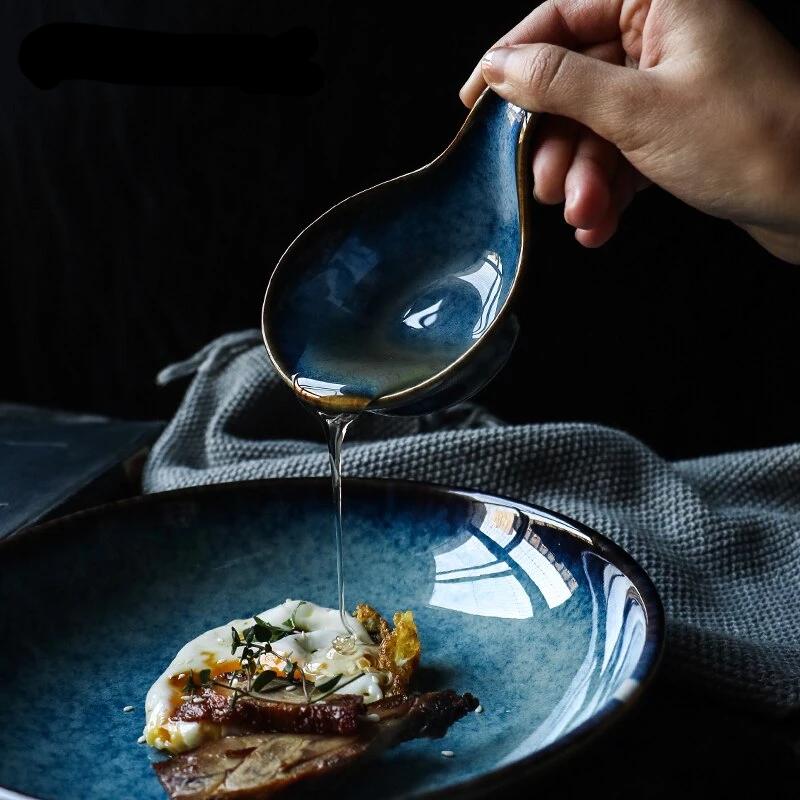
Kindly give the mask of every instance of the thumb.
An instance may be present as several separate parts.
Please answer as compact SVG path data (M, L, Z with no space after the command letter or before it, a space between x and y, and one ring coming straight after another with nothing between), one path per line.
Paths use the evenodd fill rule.
M585 125L621 149L633 149L637 131L657 107L652 76L636 69L619 66L551 44L527 44L492 49L486 54L481 63L482 74L489 86L507 100L525 109L555 114L573 119Z

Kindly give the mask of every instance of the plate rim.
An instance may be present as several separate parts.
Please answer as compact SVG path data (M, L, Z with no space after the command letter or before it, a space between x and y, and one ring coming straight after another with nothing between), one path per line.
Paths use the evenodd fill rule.
M539 750L514 762L498 767L489 773L464 780L448 787L399 796L423 800L450 797L470 798L483 796L488 792L523 780L552 766L578 751L597 735L615 725L637 707L642 697L651 686L663 660L665 637L665 615L662 601L649 574L625 549L591 527L564 514L530 502L515 499L505 495L436 483L403 479L343 476L343 493L355 484L367 491L384 490L393 487L406 492L418 492L434 496L454 496L475 502L497 502L530 511L576 529L581 538L588 537L595 548L613 557L612 562L624 572L636 589L643 602L647 620L645 642L636 670L638 684L625 698L608 705L573 729ZM94 506L21 529L0 540L0 558L28 542L45 537L64 526L110 513L118 513L130 507L148 506L200 495L235 493L244 489L251 491L261 487L277 490L282 486L317 485L329 490L331 480L326 476L253 479L197 485L139 495ZM33 796L0 784L0 800L57 800L57 798ZM559 526L561 534L577 535Z

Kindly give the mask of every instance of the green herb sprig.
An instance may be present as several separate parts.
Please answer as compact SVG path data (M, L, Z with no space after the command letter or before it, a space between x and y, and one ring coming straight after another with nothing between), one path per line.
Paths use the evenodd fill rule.
M231 627L231 655L239 655L240 669L233 671L227 683L212 679L210 668L199 671L199 684L195 683L194 672L190 671L183 693L193 695L208 686L216 685L231 691L231 708L235 706L241 696L255 697L254 692L265 694L293 685L301 686L307 702L317 702L332 693L337 687L342 675L338 675L318 685L312 686L310 692L303 672L295 661L288 661L285 676L280 676L273 670L257 671L260 656L273 652L271 645L287 636L303 632L296 622L296 612L306 601L300 601L291 616L279 626L273 624L254 614L254 624L238 632L235 627ZM246 688L239 685L239 677L246 679ZM294 678L299 670L300 678ZM362 675L358 675L343 686Z
M276 672L269 669L257 674L258 662L261 656L273 652L271 644L295 633L302 632L296 626L293 614L282 626L276 626L254 614L254 624L244 629L241 634L232 626L231 631L231 652L233 656L240 650L240 672L244 672L247 682L246 690L232 684L237 674L232 675L228 688L233 690L231 702L233 708L241 695L250 695L255 691L263 693L273 691L292 684L302 685L307 698L305 678L301 670L301 679L295 679L294 674L298 668L296 663L288 662L286 676L278 677Z
M365 675L365 672L361 672L352 678L340 684L338 683L342 676L340 674L319 685L315 685L311 697L310 703L316 703L340 689L352 683L359 678ZM319 692L318 697L313 696L315 692Z
M211 669L203 669L198 673L199 684L196 684L194 678L194 671L190 670L185 684L182 691L184 695L194 695L203 688L212 684Z

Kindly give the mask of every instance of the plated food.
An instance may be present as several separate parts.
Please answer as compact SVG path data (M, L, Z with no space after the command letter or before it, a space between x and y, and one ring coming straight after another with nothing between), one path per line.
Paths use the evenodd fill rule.
M412 611L395 613L392 626L375 610L364 603L343 621L338 611L303 600L290 600L247 619L238 619L202 634L185 645L146 694L145 742L174 756L153 766L169 797L189 800L268 797L302 780L320 780L411 738L442 736L450 725L478 706L477 698L449 690L419 694L412 690L412 680L422 652Z

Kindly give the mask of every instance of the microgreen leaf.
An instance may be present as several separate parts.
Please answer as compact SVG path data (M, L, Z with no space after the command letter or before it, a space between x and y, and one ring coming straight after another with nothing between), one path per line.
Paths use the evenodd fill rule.
M270 631L262 626L258 625L254 625L252 629L253 636L252 638L256 641L262 643L267 643L270 641L271 635Z
M339 674L329 679L323 682L324 683L314 685L314 691L321 693L327 692L335 687L338 683L342 676L342 674Z
M193 671L190 670L187 680L182 690L184 694L193 694L196 690L196 686L193 679Z
M367 673L362 672L352 678L349 679L337 687L335 688L340 689L352 683ZM329 691L325 693L321 693L310 701L312 704L320 701L333 692Z
M284 622L281 626L277 626L270 623L255 615L254 616L255 624L252 629L254 633L254 637L257 641L271 643L282 639L294 632L294 626L291 619Z
M205 685L209 684L211 680L211 669L202 669L199 674L200 684Z
M276 672L268 670L259 674L254 680L252 686L252 691L260 691L277 677Z
M236 651L241 645L241 640L239 635L235 628L231 627L232 635L232 641L231 654L234 655Z

